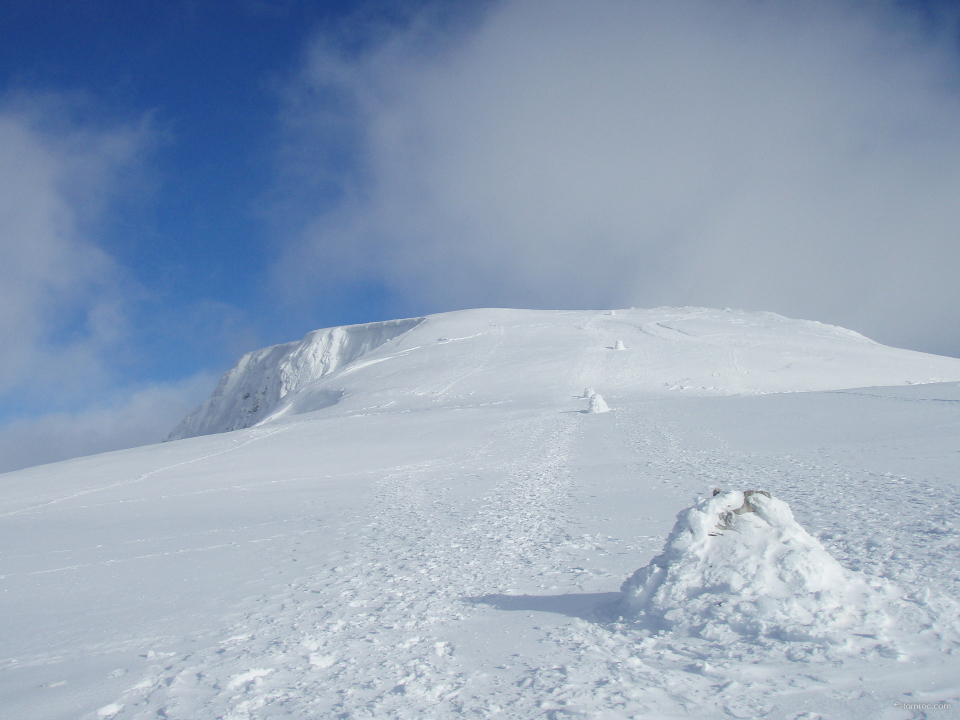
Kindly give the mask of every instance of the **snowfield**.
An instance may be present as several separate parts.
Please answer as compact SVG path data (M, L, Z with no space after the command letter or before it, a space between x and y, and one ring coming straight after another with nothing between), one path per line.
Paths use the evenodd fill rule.
M176 441L0 474L0 716L15 718L576 718L948 718L960 709L960 361L885 347L844 329L762 313L663 308L606 312L479 310L318 331L300 341L251 353L224 377L214 394L170 435Z

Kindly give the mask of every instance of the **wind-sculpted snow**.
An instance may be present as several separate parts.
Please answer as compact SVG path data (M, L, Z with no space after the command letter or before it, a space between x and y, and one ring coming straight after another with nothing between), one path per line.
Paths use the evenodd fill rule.
M743 639L771 638L788 641L821 641L843 646L883 645L887 640L884 631L892 623L886 605L898 594L889 583L876 579L871 583L863 575L846 570L796 520L787 504L765 492L722 492L681 513L661 553L627 580L622 587L624 613L636 615L644 625L654 630L691 635L721 644Z
M250 427L271 413L282 400L311 382L345 366L423 322L421 318L410 319L331 328L312 332L299 342L274 346L244 355L233 368L223 376L212 396L184 419L178 427L169 434L168 441ZM327 393L314 409L335 403L340 398L338 393Z

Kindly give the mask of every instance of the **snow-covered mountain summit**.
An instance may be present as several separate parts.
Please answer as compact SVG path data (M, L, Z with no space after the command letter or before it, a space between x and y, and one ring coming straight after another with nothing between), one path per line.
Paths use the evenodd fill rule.
M341 411L405 409L508 403L520 396L544 404L593 387L610 401L630 396L672 393L719 395L828 390L875 385L898 385L960 380L960 360L886 347L846 329L815 322L789 319L775 314L693 308L660 308L651 310L583 311L552 311L484 309L445 313L426 317L316 330L302 340L247 353L222 379L211 397L183 420L168 438L172 440L234 430L339 405Z

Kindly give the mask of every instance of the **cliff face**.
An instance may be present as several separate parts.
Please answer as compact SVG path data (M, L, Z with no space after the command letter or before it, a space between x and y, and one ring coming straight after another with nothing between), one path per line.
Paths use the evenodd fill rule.
M301 341L274 346L251 352L243 356L234 367L223 376L211 397L186 417L167 439L174 440L250 427L266 417L288 396L306 385L348 365L369 352L405 333L422 322L422 317L324 329L311 332ZM337 397L330 395L331 405Z

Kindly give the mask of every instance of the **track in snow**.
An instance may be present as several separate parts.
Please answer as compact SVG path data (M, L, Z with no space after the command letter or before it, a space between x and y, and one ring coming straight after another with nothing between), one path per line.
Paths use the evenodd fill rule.
M490 711L490 686L502 680L460 659L461 649L448 630L479 611L470 598L511 590L511 584L559 572L554 549L565 541L561 506L569 481L563 467L579 418L562 414L545 423L536 417L514 424L477 451L445 465L425 463L390 470L376 483L372 501L376 510L362 526L349 528L341 544L354 550L326 552L326 562L311 576L297 581L271 597L249 599L233 610L237 618L210 650L164 661L115 704L117 717L217 718L247 717L268 705L272 712L297 717L439 717ZM513 696L530 695L508 681Z
M417 463L385 470L369 492L370 510L345 523L332 549L298 547L317 564L304 576L269 596L251 598L234 607L233 620L204 651L168 658L114 705L117 717L215 718L318 717L369 718L694 716L701 717L801 717L812 708L824 716L883 716L893 697L911 687L942 700L954 668L947 659L958 649L956 590L958 493L956 486L867 468L860 453L815 446L785 457L745 450L724 439L723 424L691 426L683 405L651 400L598 416L572 412L516 415L475 448L443 461ZM907 589L901 618L913 639L859 656L809 643L745 642L722 647L694 638L652 638L603 611L624 578L658 551L675 512L697 492L733 486L764 487L789 500L799 518L846 567L898 581ZM744 399L744 414L758 411L751 404L791 400Z

